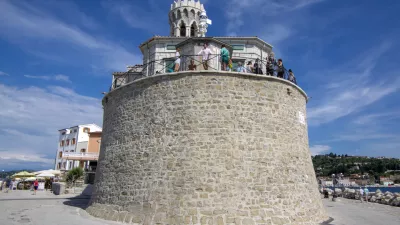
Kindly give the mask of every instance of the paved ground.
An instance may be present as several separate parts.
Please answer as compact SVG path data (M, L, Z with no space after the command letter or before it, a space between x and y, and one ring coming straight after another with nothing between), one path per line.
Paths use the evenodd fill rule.
M38 192L37 195L32 195L32 192L28 191L15 191L11 193L0 193L0 225L18 225L22 224L31 225L80 225L78 224L87 225L119 225L119 223L101 220L90 216L83 209L88 203L89 199L85 198L73 198L73 195L63 196L56 196L48 192ZM65 197L71 197L68 199Z
M329 200L324 199L323 202L328 213L328 215L334 219L330 224L335 225L378 225L382 224L387 225L400 225L400 207L396 207L373 203L362 203L357 200L352 200L340 198L338 202L333 202Z
M86 198L78 198L71 195L65 196L56 196L48 192L40 192L36 195L32 195L31 191L15 191L11 193L0 193L0 225L14 225L19 224L34 225L76 225L80 224L89 225L120 225L120 223L106 221L94 218L87 214L83 209L87 204L89 200ZM337 203L324 199L324 204L330 217L335 218L329 225L375 225L379 224L392 225L400 225L400 207L395 207L371 203L362 203L354 200L340 199Z

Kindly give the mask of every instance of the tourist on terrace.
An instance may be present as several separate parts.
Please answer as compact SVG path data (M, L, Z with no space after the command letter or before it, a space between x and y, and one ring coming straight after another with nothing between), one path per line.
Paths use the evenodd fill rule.
M285 78L284 77L285 68L284 68L282 59L278 59L277 67L276 72L277 70L277 77L281 78Z
M246 69L248 73L253 73L253 68L252 61L249 61L247 64Z
M195 65L193 58L192 60L191 58L190 63L188 67L189 70L191 71L195 71L197 69L197 65Z
M224 71L227 71L229 61L230 57L229 55L229 51L227 50L225 45L222 45L221 50L221 54L220 52L222 67L221 69Z
M176 58L175 63L174 72L179 72L180 64L180 59L181 61L180 56L180 50L178 47L176 50L176 56L175 56Z
M295 84L297 84L296 79L292 70L290 69L287 71L289 72L288 79L289 81Z
M243 66L242 62L238 62L237 72L246 73L246 68Z
M261 69L261 64L259 59L256 59L256 61L253 67L254 67L254 73L257 74L263 74L262 67Z
M208 63L210 58L210 56L212 53L212 51L208 48L208 44L206 43L205 42L204 47L198 54L198 55L202 55L203 65L204 70L208 70L208 65L209 67Z
M267 75L273 76L274 74L274 67L276 64L275 58L274 57L274 53L271 53L271 55L265 59L267 60L266 71Z

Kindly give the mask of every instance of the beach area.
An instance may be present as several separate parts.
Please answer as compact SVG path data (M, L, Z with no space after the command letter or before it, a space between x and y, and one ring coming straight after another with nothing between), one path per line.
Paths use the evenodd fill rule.
M17 225L21 224L36 225L73 225L77 224L94 225L99 225L103 224L110 225L117 225L122 223L107 221L95 218L86 213L85 208L89 201L89 196L69 195L65 195L57 196L48 191L42 191L33 196L31 191L13 191L8 193L0 192L0 225ZM396 225L400 224L400 207L395 207L381 204L361 202L358 200L339 198L334 203L331 199L323 199L324 206L328 214L333 220L324 224L335 225L374 225L379 224L392 225Z

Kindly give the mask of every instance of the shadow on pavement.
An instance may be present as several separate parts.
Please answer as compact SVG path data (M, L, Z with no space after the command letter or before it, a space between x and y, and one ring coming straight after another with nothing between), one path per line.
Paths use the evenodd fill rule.
M330 223L334 221L334 220L331 216L328 220L320 224L323 225L333 225Z
M71 206L83 209L84 210L87 208L91 197L92 189L92 185L88 185L82 192L79 196L74 197L70 198L67 198L67 200L63 202L64 205Z
M90 199L90 197L86 196L79 196L75 197L66 199L67 200L62 203L65 205L80 208L84 210L86 209L89 203Z

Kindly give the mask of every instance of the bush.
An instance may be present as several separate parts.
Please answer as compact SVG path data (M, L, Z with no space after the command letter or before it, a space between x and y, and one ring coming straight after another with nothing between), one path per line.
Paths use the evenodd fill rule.
M68 173L66 177L66 181L69 183L70 183L74 184L76 181L82 177L84 172L82 168L78 167L71 169Z

